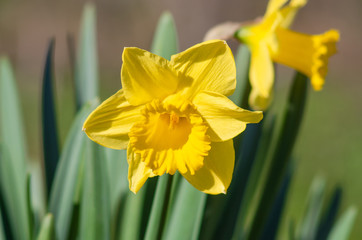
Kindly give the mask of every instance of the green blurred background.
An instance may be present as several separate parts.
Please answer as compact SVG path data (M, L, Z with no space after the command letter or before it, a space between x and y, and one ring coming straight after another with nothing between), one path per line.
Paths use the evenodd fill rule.
M343 188L343 207L353 204L362 212L362 190L361 186L362 156L362 106L361 82L362 70L362 16L362 0L311 0L298 14L293 29L306 33L319 34L333 27L341 32L341 40L338 45L339 53L331 58L329 71L323 91L310 93L300 135L295 150L296 170L288 200L288 205L284 215L284 224L291 219L296 219L301 215L305 206L309 186L315 176L321 176L327 179L329 190L340 184ZM58 121L62 144L75 112L71 80L72 74L67 45L67 34L73 36L76 44L81 14L85 1L47 1L43 0L31 1L8 1L0 0L0 55L8 55L12 61L21 95L22 105L27 133L28 151L33 161L41 158L40 106L42 73L47 45L51 37L56 37L55 66ZM263 15L268 1L224 0L186 0L182 1L172 0L104 0L95 2L97 14L98 48L101 85L101 99L103 100L120 88L119 72L121 65L121 54L124 46L134 46L149 49L158 18L163 11L168 10L173 14L178 29L180 50L201 42L208 29L221 22L228 21L247 21ZM293 70L278 66L275 106L283 106ZM358 215L351 239L358 239L362 234L362 230L358 226L362 224L362 214ZM236 41L229 41L231 46L235 51L237 46Z

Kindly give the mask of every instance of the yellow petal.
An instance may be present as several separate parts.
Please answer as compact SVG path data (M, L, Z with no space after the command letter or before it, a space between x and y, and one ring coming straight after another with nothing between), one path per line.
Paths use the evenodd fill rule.
M306 75L311 79L312 85L315 90L321 90L323 86L325 77L327 73L329 57L336 53L336 44L339 39L339 32L335 30L331 30L319 35L309 35L296 32L281 28L276 31L276 34L279 44L277 51L272 51L272 57L275 62L280 63L293 68L301 72Z
M270 0L268 4L267 9L265 15L266 16L268 16L274 13L283 7L283 5L285 5L288 0Z
M192 84L186 91L187 98L192 98L199 92L204 90L216 92L228 96L232 94L235 89L236 83L236 71L234 59L231 51L225 41L217 40L211 40L196 45L182 52L171 57L171 62L176 70L182 73L184 80L180 80L186 85Z
M233 138L245 130L247 123L257 123L262 119L263 115L261 111L254 112L248 111L240 108L236 105L230 100L226 97L220 94L212 92L202 92L195 96L193 103L196 105L197 109L209 125L210 127L208 131L209 136L211 137L211 141L225 141Z
M230 184L232 178L234 166L235 157L234 153L233 140L229 140L225 142L215 142L211 144L211 149L209 153L209 156L205 157L204 166L197 171L192 176L189 172L182 174L187 180L191 184L197 189L208 194L218 194L222 193L226 194L226 192Z
M269 106L273 98L273 91L271 91L271 95L267 97L265 97L258 92L258 89L254 88L253 90L252 88L249 97L249 104L252 109L257 110L266 110Z
M271 98L271 94L274 82L274 69L268 46L265 43L261 42L257 45L250 46L251 50L251 59L249 76L253 94L251 100L250 104L254 109L259 110L264 110L269 106L265 106L265 104L258 104L261 103L269 103ZM259 100L263 98L263 102ZM259 101L254 101L258 99Z
M173 94L176 90L178 85L178 79L175 72L170 65L169 61L161 57L144 50L133 47L125 48L122 55L123 63L121 71L121 79L124 92L127 101L133 105L138 105L146 103L154 99L162 99L169 95Z
M280 25L283 19L279 11L266 17L259 23L245 26L239 29L236 34L236 38L247 45L251 48L256 47L261 44L263 44L272 50L277 48L278 45L276 39L275 35L275 31Z
M289 28L293 22L296 15L299 9L300 8L304 6L307 2L307 0L292 0L287 6L280 10L281 13L283 17L283 20L281 24L281 27L285 28Z
M91 113L86 120L83 126L83 129L90 139L97 143L106 147L117 149L126 149L129 139L128 134L133 124L141 119L140 111L143 106L131 106L126 100L122 89L106 100Z
M153 177L155 176L150 168L147 167L143 161L141 161L140 155L134 153L131 147L128 147L127 152L128 157L127 158L129 166L128 173L129 187L132 192L137 193L147 180L148 178Z

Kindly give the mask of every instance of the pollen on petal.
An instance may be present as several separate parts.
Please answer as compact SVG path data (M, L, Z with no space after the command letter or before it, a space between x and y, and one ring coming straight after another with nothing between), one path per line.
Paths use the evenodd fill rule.
M188 172L192 174L203 166L204 157L207 156L210 149L210 139L207 133L208 126L190 102L182 101L179 99L172 98L163 101L155 100L146 105L142 112L143 120L136 123L132 128L129 134L130 139L130 143L135 152L140 154L142 161L157 175L161 175L165 173L174 174L177 170L182 173Z

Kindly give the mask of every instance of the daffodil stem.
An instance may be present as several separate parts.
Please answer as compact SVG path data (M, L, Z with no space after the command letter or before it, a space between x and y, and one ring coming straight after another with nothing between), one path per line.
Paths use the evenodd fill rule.
M298 72L294 79L292 87L289 96L289 100L286 108L284 114L283 122L281 130L278 135L277 144L272 156L270 167L267 172L265 184L262 193L251 227L248 237L249 240L260 239L261 234L273 204L278 191L280 187L288 165L290 161L290 158L295 141L297 137L299 128L302 120L307 93L307 77Z
M161 216L158 233L157 235L157 239L161 239L166 222L167 213L169 208L171 196L172 188L172 184L174 177L174 175L169 175L168 178L165 195L163 207L162 211Z
M156 240L161 239L166 223L167 214L170 202L170 196L172 191L172 187L173 175L165 175L158 178L156 189L151 209L150 217L149 217L147 226L144 239L147 240Z

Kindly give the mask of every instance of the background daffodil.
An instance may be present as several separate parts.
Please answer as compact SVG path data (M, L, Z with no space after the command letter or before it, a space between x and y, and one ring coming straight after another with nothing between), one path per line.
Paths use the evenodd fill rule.
M236 74L235 65L232 53L225 41L213 40L196 45L183 52L172 56L170 61L139 48L125 48L123 52L123 62L121 73L122 89L102 103L97 109L92 112L84 124L84 131L94 141L106 147L117 149L127 149L129 168L128 176L130 189L136 193L142 186L148 178L166 173L173 174L178 171L196 188L206 193L213 194L225 193L231 181L234 165L234 151L232 139L243 131L248 123L258 123L262 118L262 112L251 112L238 107L226 97L233 93L236 83Z
M319 35L311 35L295 32L288 29L292 22L298 9L306 4L306 0L293 0L289 3L285 0L271 0L267 8L266 14L260 22L254 24L241 27L235 35L240 41L248 45L251 52L251 62L249 76L252 88L249 99L250 105L255 109L265 110L268 107L272 98L272 90L274 82L274 73L273 62L280 63L293 68L309 77L315 90L321 90L327 72L328 58L336 52L336 43L339 39L339 33L335 30L331 30Z

